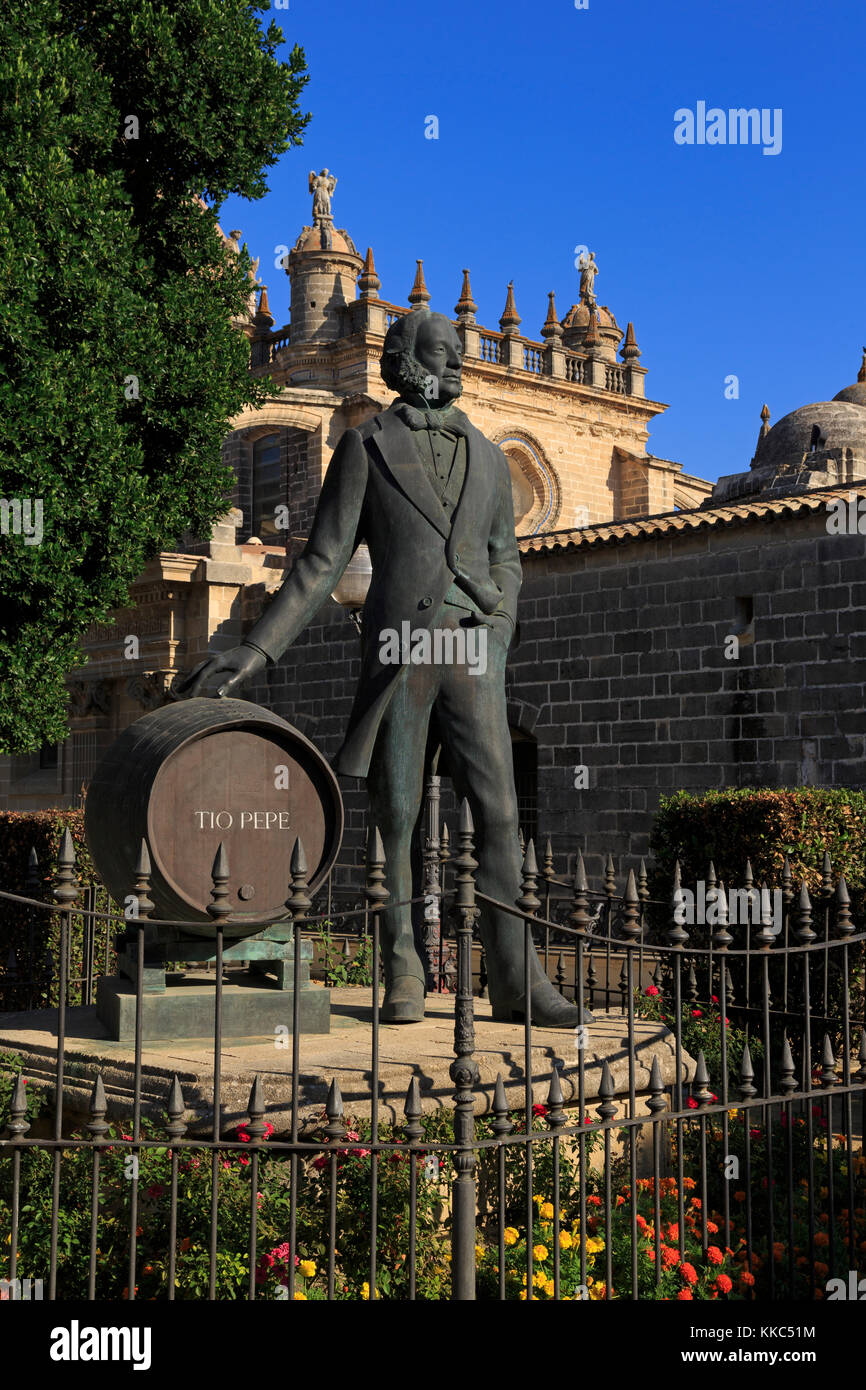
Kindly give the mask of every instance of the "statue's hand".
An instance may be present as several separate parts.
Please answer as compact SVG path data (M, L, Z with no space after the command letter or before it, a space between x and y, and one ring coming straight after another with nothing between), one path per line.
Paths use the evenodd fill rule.
M244 684L261 671L267 664L264 654L252 647L242 644L223 653L212 655L199 664L185 679L177 684L175 692L183 698L191 698L198 695L224 697L236 696Z

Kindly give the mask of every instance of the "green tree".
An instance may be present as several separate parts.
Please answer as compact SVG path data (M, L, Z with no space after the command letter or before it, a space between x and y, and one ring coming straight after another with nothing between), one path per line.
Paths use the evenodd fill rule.
M0 270L4 291L0 314L0 595L0 752L30 752L67 735L65 675L81 661L79 640L90 624L124 602L148 558L188 531L203 535L225 507L232 476L221 461L221 444L234 414L265 399L267 386L249 376L247 339L230 320L245 313L250 293L249 256L233 256L216 228L220 205L229 194L257 200L267 192L265 170L300 139L310 118L297 104L307 78L304 54L296 45L284 61L277 57L283 31L258 19L264 0L54 0L20 0L0 18Z

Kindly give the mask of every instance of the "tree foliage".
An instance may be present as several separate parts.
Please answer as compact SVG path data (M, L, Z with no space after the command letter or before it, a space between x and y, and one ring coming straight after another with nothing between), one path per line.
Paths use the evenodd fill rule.
M0 752L30 752L67 734L65 676L81 659L78 643L90 624L124 602L148 558L187 531L203 534L225 508L232 477L221 461L221 444L233 415L264 400L268 388L248 373L248 342L230 320L247 310L250 258L231 254L217 230L218 209L229 194L258 199L266 192L265 170L300 139L309 120L297 103L307 78L302 49L277 58L283 31L259 21L260 0L84 0L21 0L0 18L0 270L4 291L0 314L0 499L31 499L31 537L16 532L16 513L7 507L0 542ZM36 500L42 503L42 541L35 540Z

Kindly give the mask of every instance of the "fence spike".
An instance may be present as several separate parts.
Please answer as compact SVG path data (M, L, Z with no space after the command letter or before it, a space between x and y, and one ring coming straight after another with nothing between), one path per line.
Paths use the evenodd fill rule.
M625 891L623 897L623 911L621 928L623 935L627 941L634 941L641 935L640 914L640 904L634 870L630 868L628 874Z
M712 1095L709 1089L709 1075L703 1050L701 1049L698 1054L692 1088L694 1098L698 1100L699 1108L703 1109L712 1102Z
M181 1084L176 1073L170 1087L165 1109L170 1121L165 1127L167 1133L171 1139L176 1140L182 1138L188 1128L183 1118L186 1110Z
M311 905L311 899L308 893L308 865L302 841L298 836L294 843L290 860L290 869L291 881L289 886L290 890L285 905L295 919L302 918L307 914Z
M741 1099L748 1100L756 1095L757 1091L753 1083L755 1074L747 1037L744 1044L740 1070L740 1081L739 1090Z
M754 881L753 871L750 858L747 857L744 874L744 885L747 890L753 887Z
M347 1131L347 1127L344 1122L344 1111L343 1102L338 1080L333 1077L329 1087L325 1108L328 1123L324 1128L325 1133L332 1144L336 1144L344 1138Z
M10 1103L10 1118L6 1127L12 1140L22 1137L29 1131L30 1125L27 1119L27 1103L26 1086L23 1076L19 1071L14 1086Z
M808 944L816 939L816 934L811 928L812 916L812 906L805 879L802 879L798 903L796 936L802 944Z
M650 894L648 880L648 875L644 858L642 857L639 864L638 881L638 892L641 902L644 903L649 900Z
M822 882L821 887L822 897L828 900L833 897L834 891L833 874L832 863L829 851L825 849L822 862Z
M548 1092L547 1103L548 1113L546 1117L548 1126L555 1130L566 1123L566 1117L564 1111L564 1102L559 1073L559 1069L555 1063L552 1067L551 1078Z
M613 1118L616 1114L616 1107L612 1102L612 1097L616 1094L608 1061L606 1057L603 1061L598 1093L601 1101L600 1105L596 1107L597 1112L603 1121Z
M534 845L531 838L527 843L522 869L522 889L520 897L516 901L516 905L528 915L536 915L541 904L536 892L538 873Z
M422 1110L418 1077L414 1074L410 1080L404 1104L404 1114L407 1120L402 1130L410 1144L418 1141L423 1135L423 1127L421 1121Z
M649 1086L650 1096L647 1102L647 1107L652 1114L658 1113L667 1108L663 1078L657 1054L654 1054L651 1067Z
M789 858L786 856L784 860L782 875L782 889L784 903L789 907L793 904L794 898L793 875Z
M545 843L543 862L543 877L548 880L554 878L554 859L551 841L548 836Z
M502 1075L498 1073L493 1096L492 1109L493 1118L491 1124L494 1134L498 1136L510 1133L514 1126L510 1116Z
M616 895L616 874L614 861L612 855L608 853L605 866L604 885L604 889L607 896L611 898Z
M265 1105L264 1089L261 1075L257 1073L252 1084L248 1105L249 1123L245 1126L251 1137L251 1142L258 1143L264 1137L265 1127L264 1123Z
M787 1034L783 1036L782 1055L780 1069L780 1088L783 1093L793 1092L797 1089L796 1074L791 1047Z
M64 830L57 859L57 868L53 898L63 906L67 906L76 900L81 891L78 877L75 871L76 858L73 840L68 825Z
M837 1073L837 1066L829 1034L825 1033L823 1041L821 1080L822 1085L829 1088L835 1085Z
M443 822L441 832L439 854L440 864L443 864L450 859L450 833L447 822Z
M680 949L689 938L689 934L685 930L681 919L685 905L684 892L682 887L680 862L677 858L674 865L673 882L670 903L671 924L666 933L670 945Z
M844 937L853 933L855 929L850 910L850 898L845 877L841 874L835 892L835 903L836 907L835 920L835 931Z
M220 841L212 869L212 888L211 892L212 902L207 905L207 911L216 922L226 917L231 911L231 906L226 900L228 896L229 869L228 858L224 842Z
M587 877L582 852L578 849L576 858L574 878L572 904L566 920L569 926L577 932L585 935L591 919L589 908Z
M774 922L769 888L767 882L763 879L760 890L760 928L753 939L761 950L770 950L776 938L776 934L773 930Z
M561 995L563 993L566 978L562 952L560 951L558 955L555 976L555 983Z

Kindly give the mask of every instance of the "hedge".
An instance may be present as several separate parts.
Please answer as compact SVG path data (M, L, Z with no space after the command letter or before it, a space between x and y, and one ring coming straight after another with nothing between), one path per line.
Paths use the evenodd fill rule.
M0 890L52 902L57 870L57 859L63 832L68 828L73 840L76 858L75 871L81 883L98 882L98 876L84 837L84 811L80 809L0 812ZM55 964L59 939L59 917L0 898L0 1008L39 1007L57 1003ZM70 975L80 975L83 956L82 917L71 917ZM35 890L26 888L30 851L35 848L38 860L38 886ZM74 905L83 906L83 894ZM34 989L25 982L39 981ZM29 946L32 928L32 957ZM10 961L10 948L15 959Z

